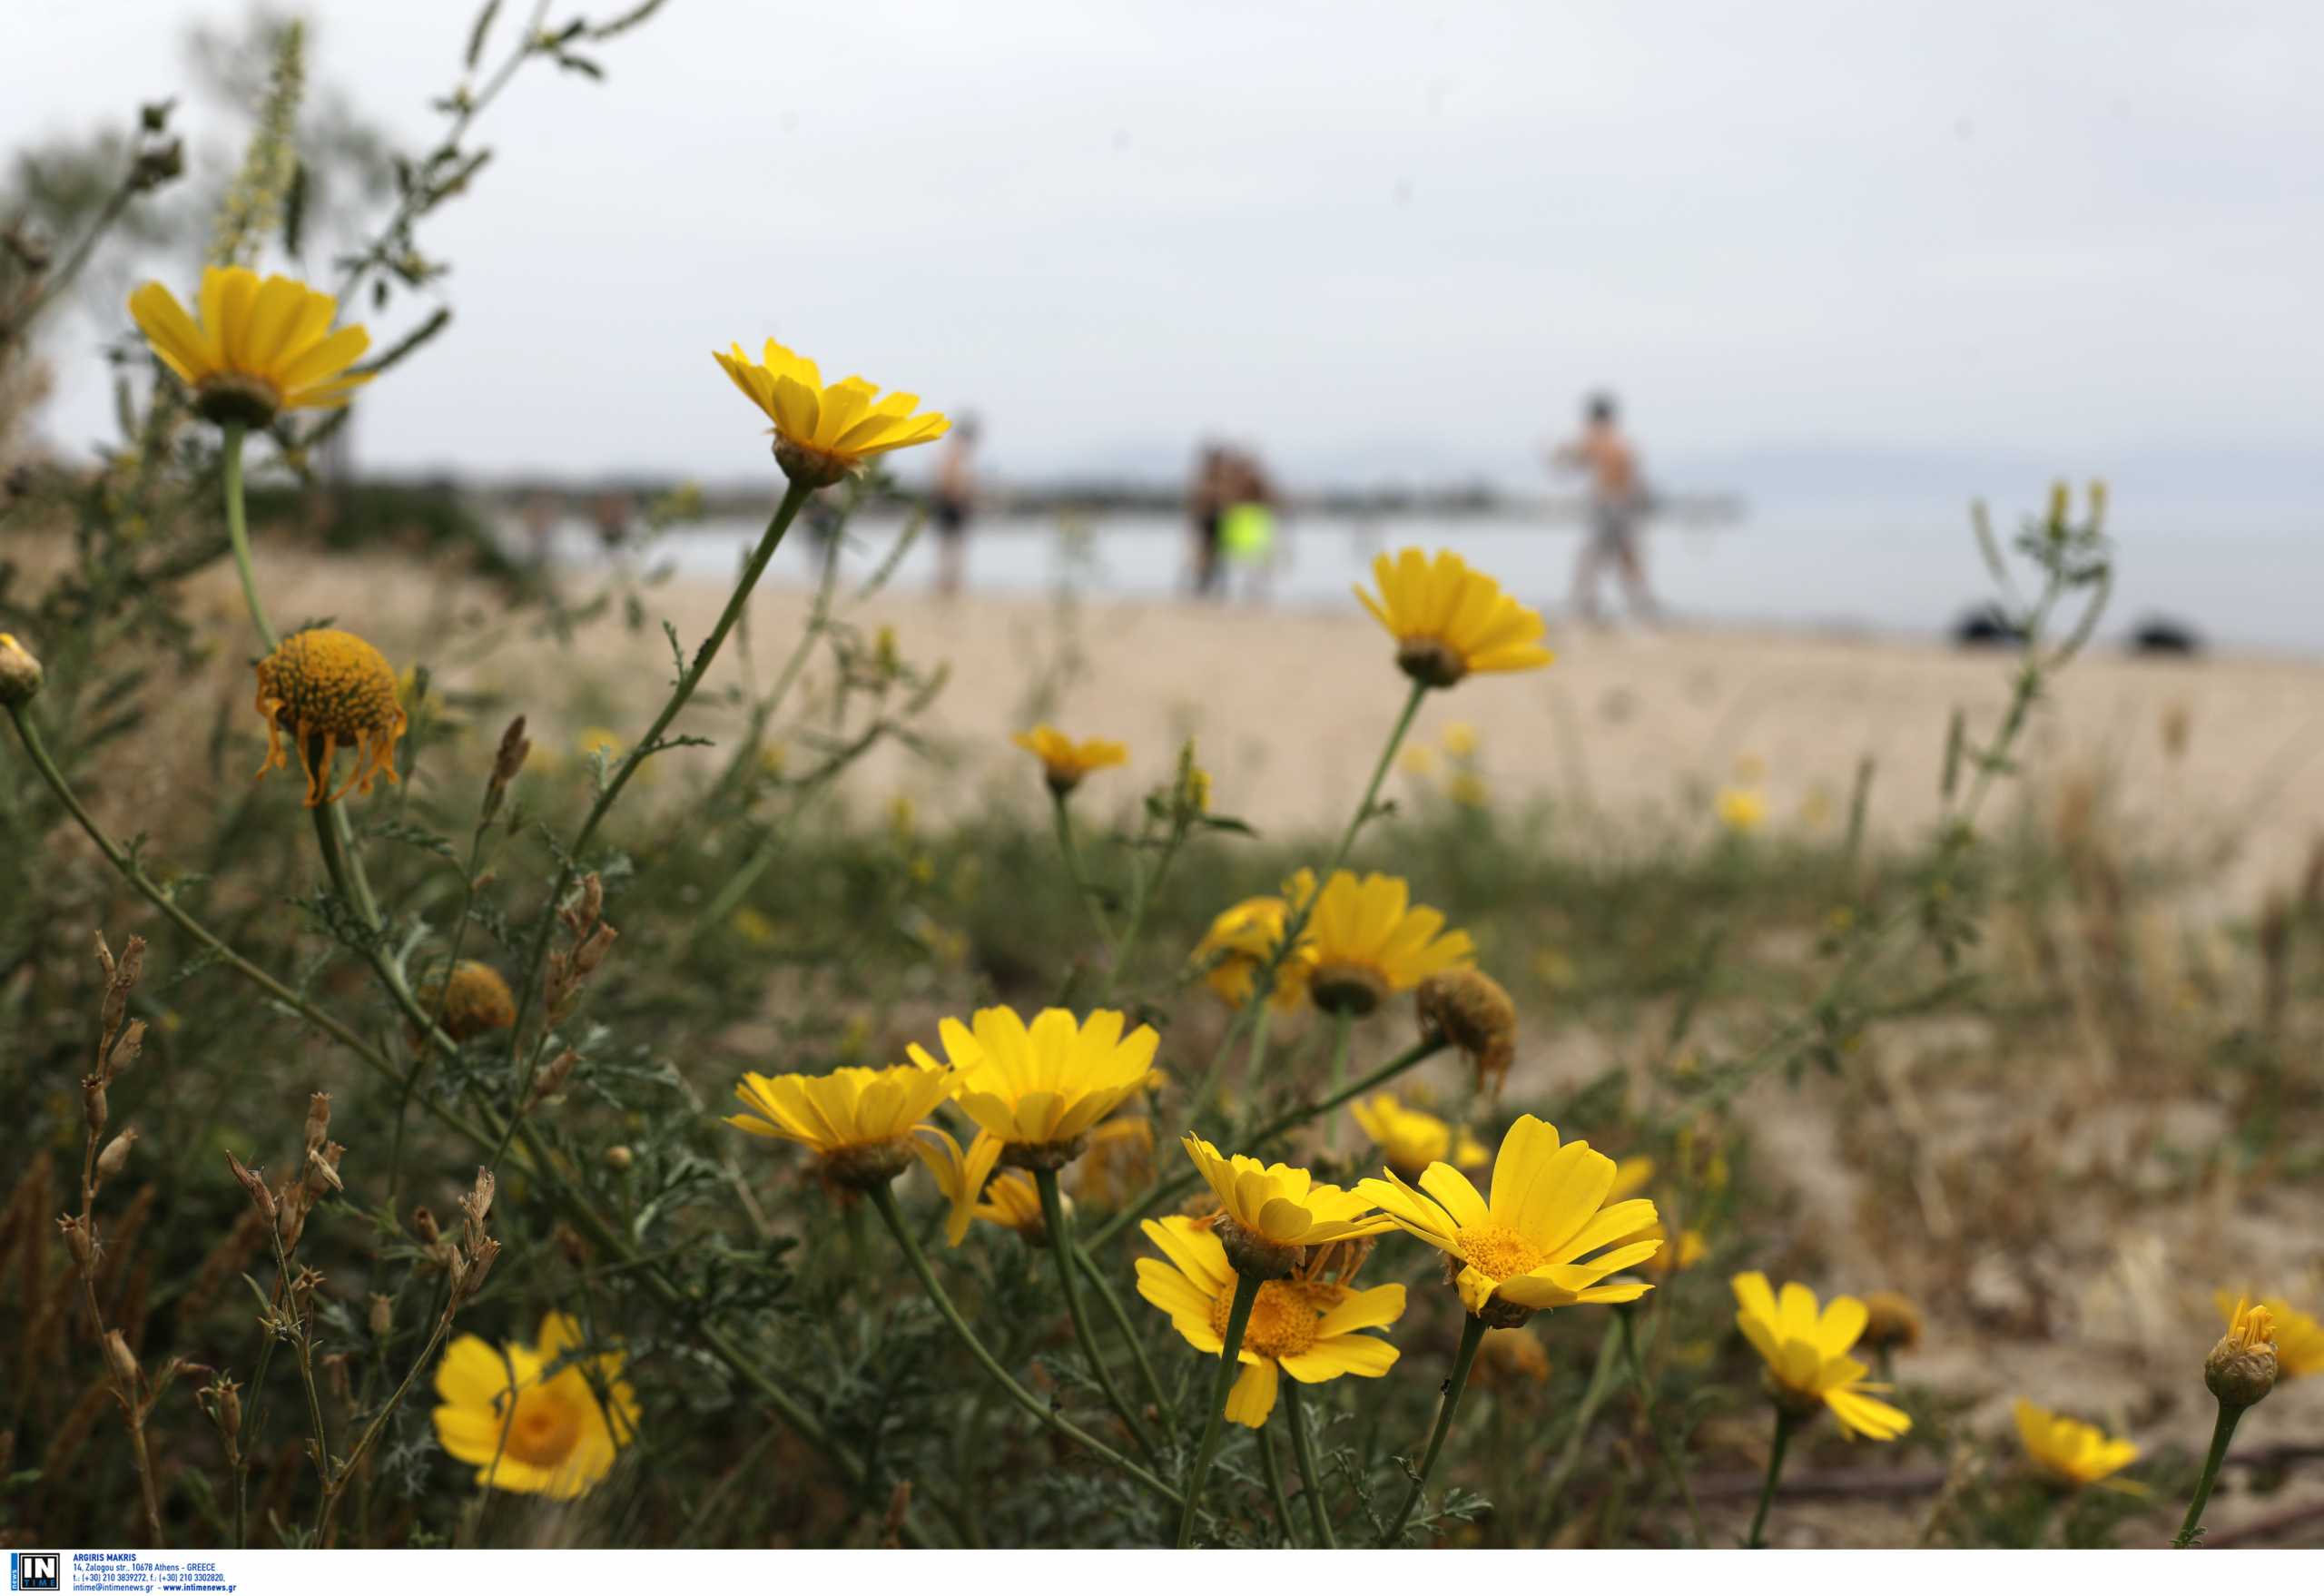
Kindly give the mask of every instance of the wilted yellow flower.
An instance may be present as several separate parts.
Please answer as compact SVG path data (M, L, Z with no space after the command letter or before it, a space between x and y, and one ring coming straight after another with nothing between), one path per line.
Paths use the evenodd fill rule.
M2277 1350L2279 1378L2299 1378L2324 1373L2324 1325L2283 1298L2269 1297L2258 1302L2272 1321L2272 1333ZM2223 1318L2232 1326L2243 1298L2225 1292L2215 1293L2215 1302Z
M1715 810L1719 824L1736 834L1748 834L1761 829L1767 816L1767 805L1764 794L1756 788L1728 786L1718 791L1715 801Z
M1282 897L1263 896L1246 899L1216 916L1189 960L1203 970L1212 990L1232 1007L1239 1009L1248 1001L1256 987L1257 974L1282 941L1289 909ZM1313 965L1312 942L1304 937L1301 943L1278 966L1268 1001L1279 1010L1295 1007L1306 995L1306 982Z
M746 1071L734 1094L749 1112L729 1117L725 1122L756 1137L793 1140L819 1155L826 1176L839 1184L861 1187L885 1184L908 1165L919 1142L914 1131L954 1088L955 1073L916 1054L914 1064L875 1069L845 1066L822 1077L795 1074L770 1077Z
M432 1414L438 1443L452 1458L477 1466L477 1484L571 1501L606 1479L619 1452L635 1437L640 1410L631 1387L622 1378L623 1356L617 1352L567 1357L585 1339L573 1318L551 1312L541 1322L537 1345L492 1345L473 1335L461 1335L448 1347L435 1374L435 1389L442 1403Z
M1419 982L1415 991L1415 1014L1423 1035L1433 1029L1465 1054L1475 1071L1478 1089L1497 1098L1514 1059L1517 1020L1516 1009L1505 989L1482 971L1463 967L1431 974Z
M949 419L936 412L915 415L919 396L897 391L881 399L878 387L855 375L826 387L815 364L770 338L759 361L752 361L737 342L730 353L713 353L733 381L773 422L775 458L793 479L822 487L837 481L872 457L935 439L949 430Z
M1358 1099L1351 1105L1352 1115L1391 1167L1407 1177L1416 1178L1430 1164L1449 1158L1463 1168L1483 1166L1490 1155L1464 1126L1457 1131L1448 1122L1423 1111L1403 1106L1393 1093L1382 1090L1368 1099Z
M1005 1144L1000 1161L1029 1168L1059 1168L1082 1151L1091 1128L1144 1087L1159 1039L1152 1027L1141 1026L1124 1036L1125 1018L1118 1010L1097 1010L1078 1022L1064 1009L1045 1009L1029 1028L1013 1010L997 1006L976 1010L970 1026L950 1017L940 1021L939 1036L957 1076L953 1090L962 1111ZM915 1062L935 1069L935 1060L916 1043L907 1049Z
M1404 548L1393 559L1384 552L1372 564L1380 599L1357 586L1356 596L1398 642L1398 666L1416 681L1433 687L1450 687L1470 673L1521 671L1549 665L1554 656L1538 642L1546 630L1540 614L1503 593L1495 579L1471 569L1459 555L1440 550L1432 560L1418 548Z
M1262 1283L1251 1308L1238 1359L1243 1366L1224 1410L1228 1420L1256 1429L1265 1424L1276 1401L1279 1373L1308 1384L1347 1374L1376 1378L1396 1363L1399 1350L1381 1337L1363 1333L1393 1323L1405 1308L1405 1288L1398 1283L1361 1290L1318 1278L1276 1278ZM1222 1351L1238 1274L1219 1237L1195 1219L1174 1216L1141 1223L1141 1229L1169 1261L1141 1257L1136 1263L1140 1296L1170 1315L1174 1326L1195 1349L1216 1357Z
M1413 990L1424 977L1471 963L1474 946L1466 931L1443 931L1444 915L1432 908L1412 905L1404 880L1375 873L1361 879L1344 870L1334 872L1316 899L1306 927L1314 961L1309 990L1316 1006L1328 1011L1368 1015L1391 993ZM1312 891L1312 873L1303 870L1291 886L1295 902Z
M264 427L283 409L338 409L372 375L346 369L369 349L369 334L360 324L329 331L337 303L332 297L280 274L261 281L245 267L207 267L199 293L199 323L159 281L146 281L131 294L127 307L158 358L193 390L197 412L213 422Z
M1489 1328L1480 1341L1472 1379L1488 1386L1507 1389L1546 1384L1551 1372L1549 1357L1537 1334L1528 1326Z
M1374 1213L1375 1202L1360 1193L1315 1180L1310 1170L1280 1163L1266 1165L1247 1155L1225 1156L1202 1138L1188 1133L1182 1140L1187 1152L1221 1206L1221 1239L1238 1271L1276 1279L1293 1272L1304 1249L1348 1238L1378 1234L1392 1227L1390 1220Z
M445 1032L459 1041L513 1025L517 1017L514 997L506 981L494 968L478 961L462 960L454 967L448 982L425 982L418 992L422 1007L433 1012L440 997L442 1005L441 1026Z
M1862 1344L1876 1349L1910 1350L1918 1345L1922 1332L1922 1319L1917 1306L1908 1298L1894 1291L1876 1291L1863 1298L1867 1316Z
M2044 1473L2063 1484L2079 1487L2099 1483L2137 1460L2141 1450L2129 1440L2110 1437L2098 1427L2043 1408L2020 1396L2014 1401L2013 1412L2021 1440L2031 1460ZM2136 1491L2137 1487L2115 1482L2112 1488Z
M1866 1381L1867 1367L1848 1355L1867 1321L1863 1303L1840 1296L1820 1311L1814 1292L1799 1282L1785 1284L1779 1303L1764 1274L1755 1271L1735 1276L1731 1282L1739 1307L1736 1324L1765 1359L1771 1388L1787 1411L1797 1416L1819 1404L1829 1407L1845 1432L1876 1440L1892 1440L1911 1429L1908 1414L1867 1394L1888 1387Z
M395 783L394 745L409 725L392 670L378 649L355 635L332 628L312 628L289 635L257 665L257 709L268 725L269 752L257 774L288 765L281 734L290 732L307 783L307 808L338 801L350 791L369 793L375 774ZM332 762L341 744L355 752L354 766L346 783L334 792L328 790Z
M1073 790L1088 774L1099 769L1126 764L1129 754L1123 744L1103 739L1090 739L1078 744L1044 723L1029 731L1012 735L1014 744L1034 754L1044 766L1045 779L1052 791L1061 795Z
M1532 1312L1576 1304L1632 1302L1651 1287L1640 1281L1600 1282L1653 1256L1659 1243L1613 1244L1658 1220L1653 1203L1641 1198L1604 1206L1615 1175L1615 1162L1581 1140L1561 1145L1555 1128L1529 1113L1512 1125L1494 1160L1490 1203L1460 1171L1442 1162L1428 1167L1415 1188L1395 1174L1364 1180L1356 1189L1406 1230L1460 1263L1455 1284L1467 1312L1502 1328L1522 1323Z

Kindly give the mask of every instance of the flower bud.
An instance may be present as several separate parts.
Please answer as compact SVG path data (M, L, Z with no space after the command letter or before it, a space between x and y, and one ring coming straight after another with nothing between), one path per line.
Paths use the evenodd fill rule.
M87 1275L93 1266L97 1249L94 1236L86 1224L77 1216L63 1216L58 1220L60 1233L68 1249L83 1274Z
M2204 1364L2205 1384L2223 1408L2240 1409L2253 1405L2270 1394L2279 1374L2278 1348L2275 1343L2273 1316L2267 1307L2239 1300L2228 1331L2214 1346Z
M126 1391L135 1392L143 1375L138 1364L121 1330L111 1330L105 1335L103 1348L107 1363L115 1378Z
M0 632L0 706L16 707L28 704L42 687L44 673L39 661L11 635Z
M100 1180L107 1180L118 1176L126 1165L130 1152L141 1133L133 1125L118 1135L103 1149L96 1161L95 1173Z
M432 1247L441 1236L440 1227L431 1210L423 1205L414 1207L411 1218L411 1224L414 1234L424 1246Z
M625 1172L635 1165L635 1156L631 1148L624 1145L615 1145L606 1148L604 1154L605 1160L608 1167L618 1172Z

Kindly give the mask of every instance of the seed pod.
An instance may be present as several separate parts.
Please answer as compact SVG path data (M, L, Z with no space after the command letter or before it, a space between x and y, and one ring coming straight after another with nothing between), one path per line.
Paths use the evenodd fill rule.
M119 1175L127 1163L130 1151L141 1135L140 1131L133 1126L124 1129L105 1147L96 1160L95 1172L100 1180L110 1179Z
M271 1225L277 1223L278 1208L274 1197L264 1182L261 1170L253 1170L245 1167L229 1151L225 1156L235 1177L243 1187L260 1215Z
M323 1147L327 1138L330 1119L330 1095L325 1091L310 1094L304 1128L305 1152L311 1160Z
M106 1333L103 1347L108 1364L114 1376L127 1391L135 1392L142 1378L142 1371L122 1332L117 1329Z

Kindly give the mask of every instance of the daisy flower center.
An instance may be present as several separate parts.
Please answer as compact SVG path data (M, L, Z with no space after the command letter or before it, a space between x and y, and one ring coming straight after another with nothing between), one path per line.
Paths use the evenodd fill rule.
M511 1459L536 1466L551 1467L563 1463L580 1438L581 1414L569 1404L547 1392L537 1389L519 1394L514 1419L509 1425L504 1449Z
M1259 1357L1275 1359L1302 1353L1314 1345L1318 1320L1315 1308L1294 1283L1271 1281L1262 1285L1250 1315L1243 1347ZM1231 1308L1231 1294L1223 1294L1214 1300L1211 1312L1212 1328L1224 1338Z
M1490 1223L1482 1227L1459 1229L1454 1236L1461 1254L1478 1271L1499 1281L1523 1275L1549 1261L1546 1252L1507 1225Z

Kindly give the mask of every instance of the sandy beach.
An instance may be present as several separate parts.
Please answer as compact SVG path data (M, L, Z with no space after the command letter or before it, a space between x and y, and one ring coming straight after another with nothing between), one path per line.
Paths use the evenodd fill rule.
M1067 608L1051 600L884 593L842 616L867 633L888 626L915 666L949 665L950 681L924 720L929 756L886 746L850 775L849 798L871 809L901 793L932 817L986 803L1040 802L1028 758L1007 741L1034 717L1045 677L1058 686L1048 718L1076 736L1112 736L1131 747L1129 772L1092 781L1090 798L1125 804L1167 772L1180 740L1192 735L1216 782L1216 806L1271 832L1342 823L1397 712L1403 689L1383 633L1352 599L1339 614L1085 597ZM1473 727L1492 802L1506 807L1545 798L1639 829L1711 825L1710 793L1758 769L1772 831L1842 826L1860 760L1876 763L1868 822L1875 835L1906 836L1937 813L1947 723L1959 708L1973 739L1993 727L2007 701L2012 656L1866 637L1784 635L1725 630L1594 631L1552 624L1553 669L1513 677L1475 677L1424 704L1413 739L1433 744L1455 723ZM2324 816L2324 665L2271 657L2132 658L2107 649L2076 658L2036 708L2024 746L2024 784L2000 787L1986 823L2004 821L2024 794L2047 806L2070 786L2094 793L2127 845L2201 862L2222 912L2245 912L2301 867ZM496 594L398 562L273 555L265 563L280 615L334 617L375 637L399 665L424 660L449 691L497 691L556 741L597 724L631 735L649 718L671 671L665 617L690 651L715 621L725 590L682 579L642 592L645 625L633 634L611 614L581 629L569 653L517 635L475 657L503 614ZM763 687L807 617L811 593L769 584L750 606L757 681ZM715 738L736 719L708 690L680 728ZM202 600L224 620L240 604L230 576L216 572ZM713 688L743 682L740 652L720 661ZM804 677L811 694L831 679L820 659ZM1414 777L1398 772L1388 790L1411 797ZM570 577L572 597L597 578Z

